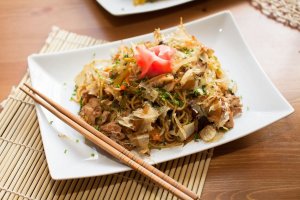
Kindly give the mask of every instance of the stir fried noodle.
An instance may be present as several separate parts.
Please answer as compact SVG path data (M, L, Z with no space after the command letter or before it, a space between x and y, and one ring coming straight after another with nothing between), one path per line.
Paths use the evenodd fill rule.
M76 78L76 94L74 98L81 106L79 114L85 121L99 130L118 143L130 150L134 149L143 154L149 154L151 149L159 149L183 144L193 139L208 142L213 140L219 132L231 129L234 125L234 117L242 112L242 106L239 97L235 95L237 86L232 80L228 79L212 49L205 46L193 36L188 34L182 24L172 34L162 35L159 29L154 31L154 40L120 47L110 60L94 60L86 66Z

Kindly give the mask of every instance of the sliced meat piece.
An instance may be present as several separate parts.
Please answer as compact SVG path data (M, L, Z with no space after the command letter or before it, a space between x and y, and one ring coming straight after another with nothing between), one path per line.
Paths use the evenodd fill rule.
M230 100L230 108L233 113L233 116L235 116L241 113L242 111L242 105L239 97L232 95L229 96Z
M133 150L136 146L126 137L124 133L121 132L122 130L121 126L119 125L115 122L110 122L106 124L101 126L100 129L104 132L105 132L107 136L122 146L129 150Z
M231 111L229 114L229 119L225 124L224 126L229 129L234 127L233 113Z
M101 109L93 109L90 105L86 104L88 105L83 106L79 114L87 123L93 126L94 125L95 125L96 118L98 118L101 114Z
M122 129L120 125L119 125L115 122L110 122L106 124L105 124L100 127L100 129L106 133L107 133L107 135L111 138L113 138L117 140L122 140L126 138L125 134L121 132Z
M81 110L79 114L88 124L93 125L95 122L96 117L93 114L93 109L90 105L86 104L88 105L84 105Z
M233 116L235 116L241 113L242 113L242 108L240 107L232 107L231 109L233 113Z
M81 100L83 105L87 104L91 98L95 98L95 96L93 95L91 95L86 92L87 93L83 93L82 96L82 100Z
M94 98L90 98L88 102L89 105L93 108L95 108L100 106L100 102L98 98L92 97Z
M87 97L85 98L89 98L87 103L82 107L80 112L79 114L87 123L91 125L95 125L96 121L96 117L97 118L102 114L102 110L100 106L100 103L98 99L94 97Z
M107 120L110 114L110 112L108 111L103 111L103 112L99 118L98 123L96 124L100 125L104 124Z

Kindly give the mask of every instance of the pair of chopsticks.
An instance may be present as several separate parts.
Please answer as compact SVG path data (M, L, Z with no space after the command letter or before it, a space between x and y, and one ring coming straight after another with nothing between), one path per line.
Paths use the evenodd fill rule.
M67 124L76 130L80 133L86 138L117 159L148 178L157 184L163 187L181 199L187 200L194 199L199 199L199 197L193 192L184 186L154 167L148 164L144 161L123 147L112 140L77 116L73 114L38 91L29 85L25 83L23 84L34 93L33 94L28 91L23 87L19 88L28 95L37 103L41 105Z

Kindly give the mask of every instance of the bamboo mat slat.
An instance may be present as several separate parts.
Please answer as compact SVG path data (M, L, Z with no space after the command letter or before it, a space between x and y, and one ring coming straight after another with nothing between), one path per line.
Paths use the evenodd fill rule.
M0 115L0 199L25 199L34 200L55 199L59 200L96 199L142 199L149 200L170 199L175 200L177 198L167 191L156 185L144 177L134 171L130 171L106 176L78 179L58 181L51 179L48 168L39 129L35 108L32 100L19 90L20 85L25 82L30 83L30 78L27 72L18 87L14 88L6 101L2 103L3 109ZM186 186L198 194L201 195L210 161L213 153L213 149L202 152L167 162L156 165L156 167ZM85 36L79 35L62 30L54 26L40 52L41 54L85 47L104 43L104 41Z

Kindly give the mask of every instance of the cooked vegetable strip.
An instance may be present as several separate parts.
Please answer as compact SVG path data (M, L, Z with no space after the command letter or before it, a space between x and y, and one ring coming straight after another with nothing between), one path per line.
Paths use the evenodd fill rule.
M242 106L239 97L235 95L236 89L236 84L228 79L212 49L207 48L193 36L187 33L182 24L170 35L162 35L158 29L154 33L154 40L120 47L110 60L105 62L93 61L85 66L82 71L76 78L76 101L81 104L79 115L87 122L102 131L109 137L130 150L134 149L144 154L149 154L151 149L155 148L159 149L183 144L193 138L200 139L206 142L213 141L218 132L231 129L234 125L234 117L242 112ZM105 66L98 67L100 62Z

